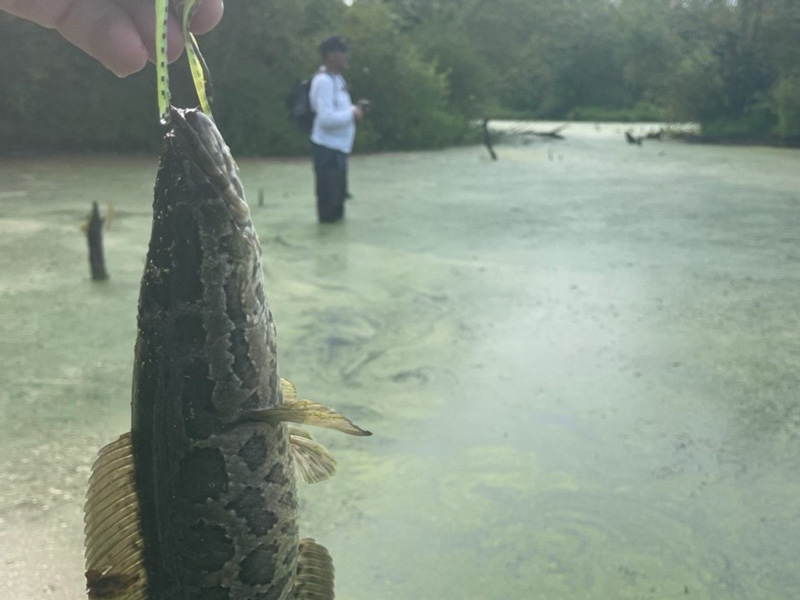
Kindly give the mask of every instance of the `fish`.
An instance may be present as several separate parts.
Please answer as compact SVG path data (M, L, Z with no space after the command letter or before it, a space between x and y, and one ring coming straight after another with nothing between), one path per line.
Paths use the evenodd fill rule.
M131 430L101 449L91 472L85 508L85 550L87 591L89 600L333 600L334 567L327 549L312 538L299 539L297 478L316 484L336 473L336 461L300 424L319 426L358 436L372 435L336 411L314 401L299 399L294 385L278 376L275 323L266 299L261 250L234 159L213 121L200 110L172 108L155 186L152 230L140 292L133 372Z

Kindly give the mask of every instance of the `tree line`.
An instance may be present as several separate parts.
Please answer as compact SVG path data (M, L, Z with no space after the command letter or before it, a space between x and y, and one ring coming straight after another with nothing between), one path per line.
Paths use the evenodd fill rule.
M215 117L236 155L284 155L306 152L307 142L286 119L285 98L295 81L311 74L318 67L317 43L331 33L340 33L352 41L352 65L347 77L353 96L371 98L374 108L358 134L357 148L362 151L442 147L475 139L471 124L481 117L611 120L675 120L700 122L705 138L800 143L800 3L796 0L356 0L350 8L338 0L228 0L222 24L199 41L213 78ZM50 31L0 13L0 152L83 151L147 152L157 150L161 131L157 116L153 67L121 81ZM187 106L196 104L184 59L171 68L174 103Z

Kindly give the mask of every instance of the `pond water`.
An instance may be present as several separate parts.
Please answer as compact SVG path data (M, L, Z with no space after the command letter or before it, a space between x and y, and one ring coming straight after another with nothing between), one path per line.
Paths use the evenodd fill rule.
M331 482L301 487L301 533L329 547L337 569L337 597L350 600L790 599L800 597L800 248L800 151L782 149L703 146L646 140L641 147L624 143L625 125L569 125L561 142L539 138L498 146L496 163L478 146L438 152L357 156L351 162L352 192L345 224L321 227L315 223L308 161L242 160L240 166L263 247L269 299L276 318L281 372L306 396L327 402L375 433L367 439L314 432L339 460L339 473ZM90 466L98 449L129 428L131 370L138 289L147 242L156 157L10 159L0 162L0 560L0 598L73 600L84 597L82 507ZM109 282L91 283L81 224L93 201L114 204L114 219L105 235Z

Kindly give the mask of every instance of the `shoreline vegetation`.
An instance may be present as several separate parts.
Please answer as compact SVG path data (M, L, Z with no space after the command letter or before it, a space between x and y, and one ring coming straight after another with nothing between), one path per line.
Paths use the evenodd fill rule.
M700 133L686 137L687 141L800 147L800 4L775 0L656 2L652 0L592 0L558 3L535 0L357 0L350 6L330 0L261 0L256 3L228 3L222 23L199 41L213 77L215 118L237 156L295 156L307 153L307 140L289 124L284 100L296 81L313 73L318 66L317 43L332 32L340 32L352 42L352 67L346 76L354 97L370 98L374 108L360 128L356 148L360 152L416 150L480 143L481 135L471 124L484 119L609 122L698 122ZM103 152L157 153L162 133L158 120L153 66L121 81L53 32L0 12L0 155ZM197 103L184 57L170 68L175 105L192 106Z

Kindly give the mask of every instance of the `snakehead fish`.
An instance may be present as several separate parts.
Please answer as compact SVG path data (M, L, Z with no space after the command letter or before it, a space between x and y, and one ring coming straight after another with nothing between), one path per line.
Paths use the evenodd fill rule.
M322 481L335 473L335 461L307 432L289 423L313 424L355 435L370 435L330 408L297 397L293 385L278 377L275 328L265 295L260 248L233 158L213 122L200 111L172 109L155 187L154 220L140 296L132 397L132 430L102 449L94 466L87 495L85 523L87 592L91 600L318 600L333 598L333 564L325 548L311 539L298 539L296 471L308 482Z

